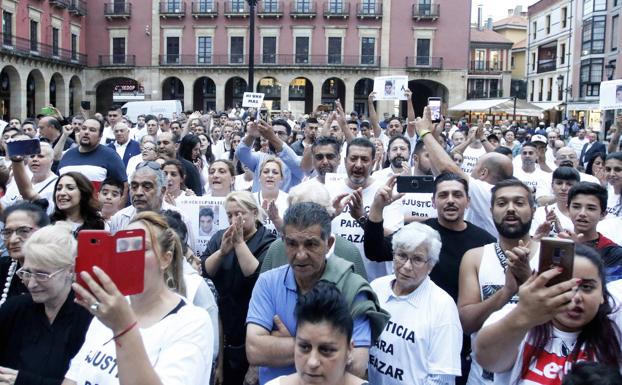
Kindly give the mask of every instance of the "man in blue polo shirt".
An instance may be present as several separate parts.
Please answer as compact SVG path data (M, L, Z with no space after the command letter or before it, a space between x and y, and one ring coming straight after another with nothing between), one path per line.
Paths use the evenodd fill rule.
M104 127L103 123L96 119L91 118L84 121L80 129L79 140L79 146L69 149L63 156L59 165L59 175L72 171L76 171L81 173L91 181L97 191L98 191L101 184L106 178L112 178L124 182L124 193L122 202L125 202L127 198L127 180L126 169L122 160L116 152L116 151L104 145L100 145Z
M254 366L259 366L259 383L264 384L274 378L295 372L294 361L294 337L296 329L296 321L294 311L298 296L311 290L318 281L325 280L333 283L339 288L350 308L354 322L353 341L355 347L352 363L347 370L360 377L365 377L368 361L368 350L382 331L389 317L387 313L380 308L376 297L366 280L354 272L352 263L330 254L335 238L330 232L331 226L331 217L325 208L315 203L305 202L292 205L286 213L284 219L283 236L288 264L261 274L253 290L247 317L246 352L249 363Z

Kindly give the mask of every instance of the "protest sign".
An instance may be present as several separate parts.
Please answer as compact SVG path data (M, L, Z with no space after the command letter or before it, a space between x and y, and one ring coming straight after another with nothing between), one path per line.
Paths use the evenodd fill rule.
M408 76L384 76L374 78L374 85L373 90L375 93L375 100L406 100L405 92L408 88Z
M601 82L600 87L600 99L599 108L602 110L609 110L622 109L622 79L618 79L609 81Z
M200 257L204 251L211 237L219 230L226 229L229 225L224 206L224 197L205 197L187 196L177 201L177 206L184 215L189 219L192 226L192 232L196 235L194 245L190 245L198 256Z
M243 95L243 100L242 105L243 107L256 108L258 109L261 108L264 98L265 94L261 93L245 92Z

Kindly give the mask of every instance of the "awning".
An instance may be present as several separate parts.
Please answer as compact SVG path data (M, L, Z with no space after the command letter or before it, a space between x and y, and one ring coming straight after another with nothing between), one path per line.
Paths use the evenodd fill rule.
M540 102L538 103L531 103L534 105L542 109L543 110L549 110L554 109L561 105L562 102Z
M514 99L510 99L494 107L492 110L496 112L503 112L509 115L513 115L514 114L524 116L539 116L544 112L541 108L534 104L528 102L524 100L518 99L514 103Z
M567 106L567 110L570 111L593 110L599 110L600 108L599 103L597 102L576 102L572 103L568 103Z
M474 100L468 100L458 104L448 109L450 111L482 111L486 112L491 109L505 102L513 100L511 99L476 99Z

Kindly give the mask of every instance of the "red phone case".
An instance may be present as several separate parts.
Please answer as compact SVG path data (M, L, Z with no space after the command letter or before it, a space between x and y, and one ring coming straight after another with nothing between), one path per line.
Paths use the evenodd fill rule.
M144 289L145 243L145 231L141 229L119 231L113 235L103 230L83 230L78 233L78 250L75 269L78 283L84 287L89 288L80 277L80 271L88 271L93 277L92 266L99 266L112 280L123 295L129 295L142 293Z

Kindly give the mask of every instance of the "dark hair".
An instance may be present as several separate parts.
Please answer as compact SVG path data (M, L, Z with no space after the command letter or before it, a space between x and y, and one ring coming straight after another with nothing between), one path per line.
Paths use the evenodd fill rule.
M187 227L184 222L179 212L167 209L162 211L161 213L163 217L166 221L170 229L172 229L178 236L181 242L182 251L185 256L188 248L187 241L187 233L188 235Z
M124 183L112 177L107 177L101 184L100 190L102 189L104 185L107 185L119 188L122 194L124 187Z
M598 198L601 210L601 214L607 210L607 204L608 194L607 189L596 183L590 182L579 182L570 189L568 193L568 205L570 208L571 201L579 194L596 196Z
M283 220L283 230L288 226L292 226L299 229L307 228L315 225L319 225L321 229L321 238L324 240L328 239L331 232L331 222L332 218L325 208L317 203L309 202L300 202L290 206L285 213Z
M84 222L78 229L78 231L84 229L102 230L106 227L104 220L99 212L99 205L94 196L94 190L91 183L82 173L72 171L63 174L57 179L54 188L54 211L50 217L52 223L59 221L63 221L68 219L66 213L58 209L56 201L56 193L58 184L63 177L67 176L73 178L80 193L79 210L80 216Z
M291 133L291 127L287 121L283 119L275 119L274 121L273 119L271 124L272 126L279 125L283 126L287 129L286 130L288 137Z
M357 137L348 143L346 150L346 158L349 154L350 149L353 145L354 146L362 147L371 149L371 159L375 158L375 153L376 151L374 143L372 142L368 139L364 137Z
M229 170L232 177L235 177L236 173L235 172L235 166L230 160L226 159L218 159L211 163L210 165L210 169L212 165L213 166L214 163L221 162L227 165L228 170Z
M49 125L58 131L60 131L62 130L62 126L58 119L54 117L48 117L47 122Z
M497 142L499 142L499 137L498 139L497 135L493 134L489 134L486 139L490 141L493 140Z
M168 118L164 117L160 119L159 122L164 122L165 124L169 124L170 122L170 120Z
M208 165L212 163L215 159L214 155L213 155L211 146L213 143L211 138L209 134L205 133L200 133L202 134L195 135L198 137L202 135L206 137L209 143L207 147L205 155L206 161Z
M312 151L313 151L319 146L324 146L328 145L333 146L334 150L339 157L341 147L340 143L334 137L328 136L319 136L321 137L317 137L312 145Z
M192 152L196 145L200 145L200 140L198 136L189 134L184 136L181 140L180 145L179 143L178 153L180 157L189 161L193 163Z
M305 123L304 121L304 125L306 128L306 125L310 123L317 124L318 122L318 120L314 117L309 117L306 121Z
M182 164L179 160L175 159L171 159L167 160L162 164L161 169L164 170L164 167L170 165L176 167L180 175L181 180L180 187L182 190L186 187L184 183L184 182L186 175L185 171Z
M409 139L402 135L396 135L389 140L387 147L387 151L388 151L394 141L399 140L400 140L404 141L407 145L409 153L410 155L411 149L411 143Z
M609 153L605 159L606 160L614 159L620 161L622 161L622 151L619 151L615 152Z
M453 173L449 172L443 172L437 176L434 180L432 195L432 197L435 197L437 190L438 184L449 181L456 181L462 184L464 188L465 193L468 197L469 190L468 185L468 181L464 178L458 174Z
M522 148L528 147L532 147L536 149L537 149L537 147L535 143L533 142L525 142L527 143L523 143ZM522 152L522 149L521 150Z
M104 123L102 120L95 118L97 117L92 116L85 120L93 120L97 122L98 122L99 126L99 136L101 136L103 135L104 127Z
M143 116L145 117L145 122L147 122L151 120L156 120L154 121L158 122L158 118L154 115L152 114L148 114Z
M578 336L573 349L568 356L568 362L573 362L580 359L579 355L582 350L587 352L588 357L604 365L619 368L622 361L622 353L619 342L620 331L615 323L609 318L616 305L607 289L604 263L599 253L591 247L579 244L575 244L575 256L586 258L596 267L601 281L603 297L603 302L599 307L595 317L583 327ZM534 358L544 351L544 348L552 337L552 324L550 321L531 329L527 338L534 341L534 350L530 357ZM530 360L523 360L522 373L529 371Z
M311 290L298 298L295 311L297 322L297 328L306 323L315 324L323 322L327 322L335 329L347 337L348 344L350 343L353 332L353 322L349 307L344 297L337 287L331 282L320 280Z
M528 194L528 200L530 207L534 208L536 204L535 200L534 195L531 188L524 183L518 179L514 178L509 178L500 181L495 184L491 190L491 207L493 207L495 202L497 193L500 189L504 188L513 187L520 187L524 189Z
M199 218L202 217L209 217L214 218L214 213L212 208L210 207L203 207L202 209L201 207L199 214Z
M601 364L603 363L595 362L582 361L574 364L569 372L564 377L562 381L562 385L592 385L596 384L601 385L617 385L622 384L622 377L617 366L614 367Z
M554 170L552 176L552 180L558 179L563 180L567 180L571 181L580 182L580 175L578 171L572 167L562 166Z
M32 218L39 229L50 224L50 219L47 215L43 208L37 204L26 201L19 201L7 207L2 214L2 222L6 223L7 220L10 215L15 212L20 211L26 212L28 216Z
M513 155L513 154L512 150L507 147L503 146L500 146L496 148L495 147L494 152L496 152L506 156Z
M589 159L585 169L586 174L593 175L594 175L593 168L594 162L599 158L604 162L608 157L602 152L598 152L593 154L592 155Z
M413 153L414 154L418 156L420 156L421 152L423 152L425 149L425 145L423 141L424 140L417 140Z

